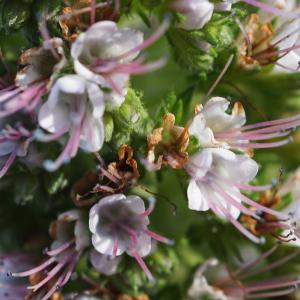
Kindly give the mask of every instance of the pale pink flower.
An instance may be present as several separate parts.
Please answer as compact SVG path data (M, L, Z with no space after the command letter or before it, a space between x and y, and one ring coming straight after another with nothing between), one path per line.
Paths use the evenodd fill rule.
M51 134L47 135L40 131L36 134L36 138L45 142L57 140L65 134L69 134L69 139L66 144L64 149L58 158L53 162L49 160L45 162L45 168L50 171L56 171L62 164L67 162L77 154L79 148L89 152L96 152L100 150L104 141L104 127L102 118L104 111L104 104L103 93L96 83L90 82L78 75L67 75L58 79L55 83L46 102L42 106L39 112L39 125Z
M94 24L85 32L80 34L76 40L72 45L71 54L74 60L74 68L77 73L87 79L98 84L102 87L111 89L113 91L105 94L108 108L112 109L121 105L125 99L130 74L139 74L151 71L160 67L165 63L165 59L160 60L149 64L142 64L142 60L137 58L141 50L147 47L157 40L166 30L168 26L166 22L148 39L144 41L143 32L128 28L119 29L116 23L111 21L102 21Z
M151 240L153 239L168 244L172 244L172 241L151 231L148 229L149 221L148 217L154 209L154 203L151 201L149 208L145 209L144 201L138 196L126 196L122 194L116 194L103 198L91 208L89 219L89 227L92 234L92 243L96 251L104 255L116 257L125 253L134 257L149 279L153 281L154 279L151 273L142 258L150 254L151 250Z
M58 289L65 285L70 279L77 261L82 253L90 244L90 237L86 217L84 212L76 209L60 214L52 229L50 226L50 233L54 236L55 240L51 246L51 249L46 251L46 255L50 257L38 266L26 271L11 274L15 277L27 277L38 273L46 275L37 283L27 288L31 290L38 299L45 300L49 299L55 292Z
M231 114L227 113L230 103L226 98L217 97L212 97L204 106L200 106L189 128L189 133L197 137L200 143L201 147L220 147L246 151L250 149L279 147L293 141L289 135L293 132L294 128L300 125L300 114L285 118L246 125L246 114L241 104L237 102L234 104ZM287 138L281 138L288 136Z

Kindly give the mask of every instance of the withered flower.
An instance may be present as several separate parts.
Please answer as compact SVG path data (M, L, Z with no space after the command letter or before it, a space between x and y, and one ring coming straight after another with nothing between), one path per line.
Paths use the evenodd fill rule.
M71 198L77 206L84 206L93 204L96 200L97 196L101 195L101 196L124 192L125 191L136 183L140 175L138 169L137 163L133 156L133 150L129 145L123 144L118 151L118 161L110 163L108 166L100 165L97 171L89 171L79 180L73 186L71 193Z
M238 50L239 55L238 58L238 64L243 68L250 68L258 66L262 66L267 65L276 61L278 56L276 52L276 47L272 44L272 40L274 36L274 31L271 22L265 23L261 22L260 17L256 14L251 14L249 17L245 26L243 35L241 37L241 41L237 44L239 45Z
M91 9L92 11L91 4L92 0L77 0L72 2L65 0L64 2L65 6L62 11L62 14L60 19L59 24L62 30L63 36L65 40L72 42L77 38L77 32L85 30L90 26L91 22ZM118 21L120 14L111 3L107 2L102 5L95 8L95 16L93 21L110 20L114 21Z
M188 159L188 155L186 151L189 141L189 134L187 129L179 126L175 126L175 117L172 113L167 113L163 118L163 126L159 128L154 129L152 133L148 137L148 151L147 160L145 161L145 165L148 169L155 170L160 169L162 164L166 164L175 169L180 169L184 166Z
M270 235L274 237L278 240L283 242L287 242L294 241L295 239L293 227L289 219L285 220L281 220L276 216L273 215L266 212L260 212L260 220L256 219L249 215L241 215L241 221L248 229L251 232L256 236L261 237L261 236ZM261 193L259 203L265 207L270 209L274 209L275 207L281 203L282 199L280 195L275 191L268 190ZM251 210L256 211L258 210L252 207Z

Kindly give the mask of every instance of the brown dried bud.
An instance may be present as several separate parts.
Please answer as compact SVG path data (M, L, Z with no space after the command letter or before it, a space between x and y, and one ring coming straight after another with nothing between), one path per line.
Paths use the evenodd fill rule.
M148 137L148 152L147 159L150 165L156 165L159 170L161 164L167 164L173 168L178 169L182 168L188 159L188 155L186 151L189 141L189 134L187 129L179 126L175 126L175 117L172 113L167 113L163 118L163 127L154 129L152 133Z

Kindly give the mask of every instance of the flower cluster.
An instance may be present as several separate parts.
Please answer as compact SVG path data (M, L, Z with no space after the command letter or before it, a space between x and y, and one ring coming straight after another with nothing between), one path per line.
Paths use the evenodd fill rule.
M299 254L300 236L299 222L300 181L299 168L286 176L283 166L289 171L300 164L298 152L300 118L299 107L299 5L294 1L223 0L113 1L81 0L63 0L47 5L21 0L20 8L11 10L9 3L1 4L0 34L7 45L0 50L0 189L3 199L0 203L0 222L3 232L0 237L0 283L0 298L11 300L114 299L119 300L178 299L247 299L270 298L295 293L300 280L295 267L285 276L276 276ZM9 32L14 32L18 40L27 42L22 53ZM38 254L44 246L42 262L36 264ZM165 56L167 44L173 55ZM196 267L195 279L187 287ZM172 205L173 214L169 214L167 203ZM232 265L238 265L238 269L232 272ZM37 38L32 34L38 28Z

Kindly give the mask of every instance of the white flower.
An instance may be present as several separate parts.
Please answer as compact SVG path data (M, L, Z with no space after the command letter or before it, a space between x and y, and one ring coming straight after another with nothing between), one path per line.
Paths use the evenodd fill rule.
M263 240L255 236L243 227L237 220L241 213L260 219L259 215L255 212L242 204L243 203L255 207L259 212L262 211L282 216L283 214L266 208L241 193L240 190L259 190L260 188L248 184L256 175L258 171L258 167L257 163L246 155L238 155L229 150L220 148L207 148L191 156L185 168L191 178L189 182L187 193L189 205L190 209L198 211L206 211L210 209L218 216L226 219L232 223L239 231L254 242L262 242Z
M15 277L26 277L39 274L46 274L42 278L38 277L38 283L36 280L32 286L27 287L27 289L32 291L34 299L49 299L56 292L58 288L63 287L70 279L77 261L82 253L90 244L90 236L87 224L87 217L84 211L74 209L61 214L56 221L51 224L49 231L54 241L51 246L50 250L45 251L45 253L49 258L38 266L26 271L12 274Z
M209 284L204 274L207 269L211 267L217 266L219 263L216 259L212 258L210 259L209 259L201 265L199 266L194 276L194 278L191 286L188 290L188 300L208 299L221 300L228 300L229 298L224 294L222 290L210 285Z
M227 1L227 0L214 3L207 0L176 0L171 3L171 7L178 12L184 15L185 19L183 23L178 26L186 30L197 30L202 28L205 24L209 22L213 14L214 10L226 11L231 9L231 1Z
M59 215L57 220L55 223L55 230L53 233L55 236L55 240L50 248L54 249L66 243L69 243L74 237L75 247L76 251L82 251L90 245L90 235L86 217L83 211L76 209L74 209L63 213Z
M4 176L15 160L17 156L19 157L23 157L27 156L30 144L33 138L33 129L35 126L31 117L18 113L13 116L6 117L0 119L0 178Z
M13 84L4 82L4 87L0 89L0 118L12 115L18 111L24 111L34 113L41 100L42 96L46 94L53 82L54 74L64 66L66 61L62 45L62 40L58 38L54 38L44 42L43 47L35 48L31 48L22 53L19 58L18 72L17 73Z
M148 229L149 221L148 216L154 208L153 202L146 211L143 200L137 196L126 196L122 194L116 194L103 198L91 208L89 219L89 227L92 234L92 243L96 251L102 254L115 257L125 253L134 257L150 280L154 280L152 275L143 261L142 257L149 255L151 250L151 238L159 241L170 244L171 241L153 232Z
M213 207L217 206L224 207L217 210L222 217L226 217L227 212L232 217L236 219L240 215L240 210L237 203L241 202L239 195L239 184L246 184L254 178L258 171L258 167L257 163L246 155L238 155L226 149L221 149L207 148L192 156L186 168L191 177L188 189L189 208L198 211L205 211ZM232 200L228 202L227 198Z
M67 75L58 79L53 87L46 103L41 108L39 114L39 125L53 135L46 137L41 134L40 139L45 141L57 139L69 131L70 138L65 148L59 157L55 162L51 162L47 161L45 167L50 170L56 170L62 164L76 155L79 147L88 152L95 152L100 150L103 144L104 138L104 127L102 119L104 111L104 106L103 93L96 84L88 81L77 75Z
M202 147L210 147L216 145L222 145L227 148L229 146L224 142L220 141L220 142L215 139L215 135L220 132L225 131L229 129L240 128L245 124L246 120L245 112L242 106L238 102L234 107L231 114L227 113L230 103L227 99L219 97L213 97L203 106L201 105L199 109L199 113L195 115L191 124L189 128L189 133L197 137Z
M275 37L272 42L277 45L279 58L275 64L274 71L289 72L296 72L299 70L300 54L299 44L300 40L300 18L296 18L291 21L287 21L283 24L281 24Z
M117 69L122 64L128 64L138 56L139 51L135 51L129 55L126 55L127 52L135 48L143 43L143 33L139 31L128 28L118 29L117 24L111 21L101 21L93 25L85 32L80 34L76 40L72 45L71 54L74 60L74 67L76 72L87 79L107 88L114 90L107 97L111 108L120 106L123 102L127 93L127 86L129 78L129 74Z
M246 125L246 117L245 112L241 103L236 102L233 107L231 113L227 112L229 108L230 102L224 98L218 97L213 97L203 106L198 106L198 112L195 116L189 128L189 133L197 137L202 147L220 147L233 149L246 152L249 150L257 148L270 148L282 146L292 141L291 137L286 138L274 141L273 140L290 135L290 134L299 123L300 115L296 115L291 117Z

